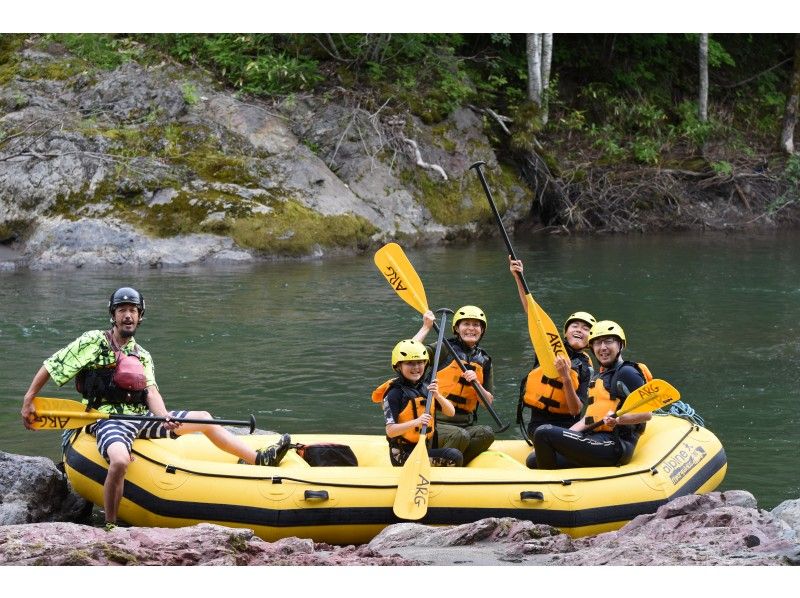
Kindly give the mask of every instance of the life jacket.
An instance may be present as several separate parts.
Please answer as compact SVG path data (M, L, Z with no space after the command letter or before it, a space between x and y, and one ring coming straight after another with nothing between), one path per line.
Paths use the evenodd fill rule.
M387 380L372 392L372 401L376 403L382 403L386 394L394 387L400 388L407 403L398 415L398 423L405 423L415 419L425 412L427 397L419 395L418 391L406 385L401 384L398 377ZM395 438L401 438L415 445L419 440L421 427L416 426ZM431 422L426 431L426 438L431 440L435 431L435 419L436 401L434 400L430 412L432 416Z
M107 367L95 368L84 368L77 375L75 380L76 388L89 402L89 408L94 408L104 404L139 404L146 405L147 393L147 382L145 372L139 354L139 346L135 345L133 350L128 355L114 344L110 331L106 331L106 338L115 356L115 362Z
M465 368L475 371L477 376L476 381L483 385L485 377L485 371L491 363L491 358L482 348L475 346L467 353L457 339L451 339L451 344L456 354L448 353L449 360L438 371L436 375L440 393L453 403L457 413L466 414L475 413L480 399L474 387L463 378L463 373L456 360L460 360L464 364Z
M584 424L589 425L601 420L610 412L616 412L625 397L620 396L617 387L619 372L623 366L631 366L641 373L646 383L652 381L653 377L648 367L642 363L624 361L616 366L616 370L612 375L609 383L610 391L606 386L602 374L604 370L591 381L589 388L589 398L584 416ZM612 430L607 424L602 424L593 431L607 432Z
M570 415L563 383L560 378L549 378L544 375L541 366L537 366L526 376L520 388L520 399L524 406L547 414L562 415ZM571 361L570 380L573 387L577 393L580 385L581 373L587 380L591 374L590 358L583 352L573 352Z

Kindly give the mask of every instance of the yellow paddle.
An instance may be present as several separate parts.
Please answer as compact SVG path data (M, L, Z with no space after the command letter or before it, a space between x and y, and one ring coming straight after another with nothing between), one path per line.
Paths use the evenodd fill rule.
M423 315L429 309L424 288L420 278L401 247L395 243L387 243L375 253L374 260L377 267L398 295L415 310ZM491 405L486 398L480 385L473 381L472 385L482 403L500 428L494 432L499 433L505 431L510 425L502 422ZM453 356L456 354L449 341L443 337L443 342ZM463 373L468 369L459 359L455 359ZM434 325L438 332L438 326Z
M642 413L651 412L669 405L679 400L681 395L677 389L663 379L653 379L648 383L631 392L626 399L623 407L614 414L614 417L618 417L627 413ZM591 424L582 431L585 432L592 430L603 424L602 419Z
M110 414L92 410L86 411L86 406L79 402L66 399L39 397L33 398L33 405L36 412L36 417L32 423L33 429L60 430L80 428L102 419L113 419L137 421L167 421L165 417L149 415ZM250 415L250 419L246 421L238 420L179 418L170 418L170 421L199 424L241 426L250 428L251 435L255 430L256 425L255 416Z
M569 357L564 346L560 332L546 312L542 309L534 299L522 274L517 272L518 277L525 292L528 306L527 313L529 334L537 357L545 375L549 378L559 379L560 377L555 366L555 358L560 355L569 361ZM469 167L476 171L504 240L509 254L515 260L517 259L483 173L479 167L486 163L480 160Z
M422 425L418 442L401 469L393 507L393 512L398 518L410 520L419 520L427 514L430 485L430 474L431 466L428 454L426 439L427 425ZM442 320L436 345L432 373L437 371L448 313L453 314L452 310L443 308L437 311L442 313ZM427 397L425 413L430 414L434 399L432 390Z

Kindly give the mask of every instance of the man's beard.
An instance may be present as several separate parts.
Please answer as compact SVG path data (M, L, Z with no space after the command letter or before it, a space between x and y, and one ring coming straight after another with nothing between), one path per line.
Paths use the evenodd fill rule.
M136 329L131 330L127 330L120 327L119 332L120 336L123 338L130 338L134 336L135 332Z

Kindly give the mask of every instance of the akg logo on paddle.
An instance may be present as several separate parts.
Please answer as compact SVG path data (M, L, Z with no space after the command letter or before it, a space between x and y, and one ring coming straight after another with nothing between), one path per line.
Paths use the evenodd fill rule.
M707 457L707 452L703 447L697 446L693 446L685 442L683 448L666 460L662 465L661 469L663 473L669 475L671 482L676 485L701 461Z
M642 398L653 396L658 394L661 390L658 384L654 381L636 390Z
M419 507L425 505L427 502L428 488L430 484L429 480L420 474L418 484L417 482L414 498L414 504Z
M403 291L408 289L403 283L399 273L396 272L393 267L387 266L386 270L384 274L388 281L393 287L397 291Z
M548 339L551 349L556 356L561 355L561 354L566 355L566 351L559 335L556 335L551 333L547 333Z
M45 416L37 416L34 421L37 422L45 422L39 427L50 429L64 429L71 419L67 417Z

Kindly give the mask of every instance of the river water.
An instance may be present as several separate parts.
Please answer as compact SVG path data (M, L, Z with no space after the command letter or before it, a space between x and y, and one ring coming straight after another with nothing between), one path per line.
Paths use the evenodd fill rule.
M230 267L202 267L171 270L85 270L0 272L0 451L58 458L58 433L25 431L18 418L22 397L42 360L86 330L105 327L107 298L117 286L135 285L147 299L147 315L135 338L154 355L158 384L170 408L206 409L219 417L241 420L254 413L260 428L292 432L383 433L382 412L370 399L371 390L391 376L390 351L396 341L414 335L422 318L395 295L377 270L370 255L304 262L289 261ZM800 234L791 232L760 235L676 234L605 237L532 237L513 240L533 295L558 325L572 312L581 309L622 324L628 337L627 358L646 363L656 376L670 381L724 443L730 465L722 489L744 488L754 493L762 508L771 508L783 500L800 497L798 406L800 402ZM498 415L505 421L513 420L520 378L526 373L533 352L501 239L495 239L468 246L416 249L406 252L422 279L431 308L477 304L485 309L490 323L482 344L494 358ZM49 383L40 395L78 398L71 384L60 389ZM519 437L513 425L502 437Z

